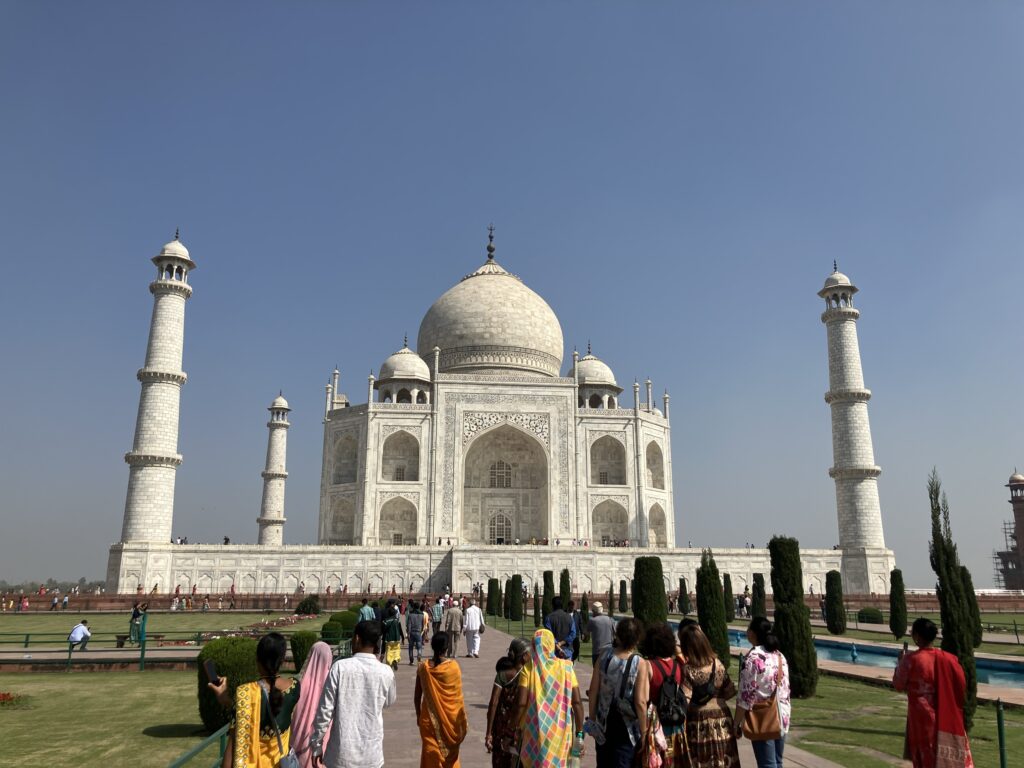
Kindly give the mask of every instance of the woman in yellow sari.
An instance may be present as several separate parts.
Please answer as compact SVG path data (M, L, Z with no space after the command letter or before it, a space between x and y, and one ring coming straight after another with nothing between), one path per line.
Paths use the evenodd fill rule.
M256 651L259 680L238 685L235 694L231 736L222 763L222 768L276 768L289 750L290 725L292 712L299 698L299 681L277 677L287 652L287 640L280 634L273 631L260 639ZM227 677L217 685L209 682L209 687L215 691L222 704L230 707L231 701L227 691Z
M462 689L461 671L456 661L446 658L449 644L448 635L444 632L436 632L430 641L434 658L419 664L414 695L414 706L422 740L420 768L460 768L459 749L467 734L468 728Z

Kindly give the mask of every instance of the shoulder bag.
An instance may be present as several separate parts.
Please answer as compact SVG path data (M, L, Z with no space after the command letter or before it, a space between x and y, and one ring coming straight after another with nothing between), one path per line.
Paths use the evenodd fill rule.
M779 687L782 677L782 663L779 659L775 681L775 689L770 699L754 704L753 708L748 711L742 725L743 736L752 741L772 741L782 737L782 723L777 702Z
M268 695L261 684L260 687L263 705L265 706L272 722L278 743L280 758L276 765L276 768L301 768L298 758L293 748L290 748L288 753L284 755L282 738L277 719L270 710L270 704Z

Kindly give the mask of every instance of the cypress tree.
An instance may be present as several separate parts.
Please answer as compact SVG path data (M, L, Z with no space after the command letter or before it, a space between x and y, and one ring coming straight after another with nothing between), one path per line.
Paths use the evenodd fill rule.
M725 619L727 623L735 621L736 616L735 609L735 599L733 594L730 574L726 573L723 577L723 602Z
M514 574L511 580L510 594L510 604L509 617L511 621L521 621L523 618L523 593L522 576L518 574Z
M588 596L586 592L583 592L581 596L580 610L581 622L584 634L589 623L590 614ZM581 642L584 640L581 637Z
M511 597L511 579L505 579L502 604L502 616L507 619L510 619Z
M489 578L488 583L486 602L486 615L497 616L499 612L500 602L500 590L498 578Z
M934 468L928 480L932 536L929 546L930 561L937 578L936 588L940 609L942 634L941 649L957 656L965 675L967 692L963 710L966 730L971 729L977 704L977 679L974 652L974 630L970 608L956 546L952 538L948 502L941 488L941 482Z
M751 615L756 616L767 617L765 582L764 574L756 572L753 576Z
M720 661L728 669L731 659L729 642L722 587L711 549L702 550L701 565L697 570L696 587L696 595L698 622Z
M535 581L534 590L534 596L533 615L535 628L540 628L542 625L542 603L539 586Z
M679 609L681 613L685 616L691 613L692 609L688 592L688 586L685 578L680 578Z
M543 572L543 591L542 614L542 618L546 620L547 616L552 612L552 602L554 594L554 590L553 571L547 570Z
M562 569L560 573L559 588L559 594L561 598L563 606L563 609L568 609L568 604L571 599L571 581L568 569Z
M615 585L613 580L612 580L609 587L608 610L608 615L613 616L617 606L616 607Z
M889 628L897 641L906 635L907 628L907 612L904 580L900 569L893 569L890 574L890 593L889 598L890 606Z
M779 638L781 647L789 666L792 696L801 698L812 697L816 691L817 677L816 656L810 622L810 612L804 601L802 571L798 541L793 538L775 536L769 543L774 605L774 629Z
M662 564L658 556L642 556L634 559L634 591L633 614L646 628L667 621L667 598L665 592Z
M983 638L983 628L981 620L980 609L977 600L977 595L974 588L972 576L966 566L961 566L961 572L968 606L970 615L973 640L973 647L976 648L980 646Z
M826 573L826 625L830 633L836 635L844 634L846 630L846 615L843 594L841 572L832 570Z
M618 611L625 613L628 609L627 584L625 579L621 579L619 583L618 606Z

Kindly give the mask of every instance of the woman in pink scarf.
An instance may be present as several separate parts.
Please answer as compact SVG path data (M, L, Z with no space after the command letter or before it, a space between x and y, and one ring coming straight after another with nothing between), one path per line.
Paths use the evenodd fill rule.
M300 685L300 697L292 714L291 727L291 745L295 752L302 768L312 768L312 753L309 742L319 702L332 662L332 654L330 646L320 640L313 645L299 675Z

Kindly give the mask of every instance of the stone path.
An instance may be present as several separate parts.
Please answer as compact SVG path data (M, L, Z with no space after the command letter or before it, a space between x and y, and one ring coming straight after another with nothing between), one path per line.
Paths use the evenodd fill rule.
M464 694L470 730L460 752L462 768L490 768L490 758L484 747L487 709L493 683L495 663L507 650L511 637L489 627L482 640L480 659L458 658L458 662L462 668ZM412 768L419 765L420 753L420 740L412 701L415 682L415 666L408 666L406 655L397 673L398 700L394 706L385 711L385 760L387 768ZM785 755L786 766L796 768L840 768L835 764L787 744ZM584 698L584 707L586 712L586 691L591 677L589 664L577 663L576 671ZM752 767L756 764L748 741L740 740L741 765ZM596 765L593 740L588 738L583 765L592 768Z

